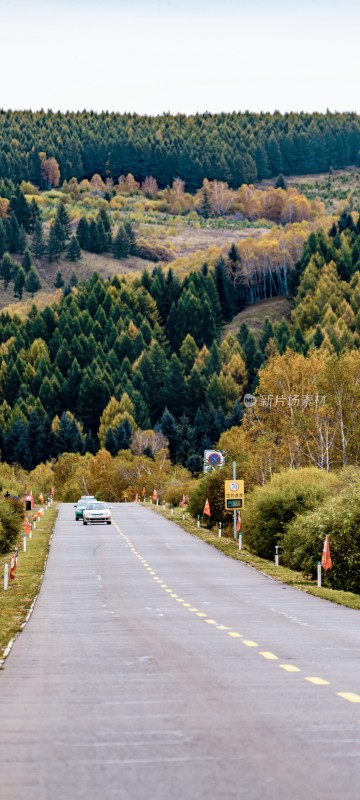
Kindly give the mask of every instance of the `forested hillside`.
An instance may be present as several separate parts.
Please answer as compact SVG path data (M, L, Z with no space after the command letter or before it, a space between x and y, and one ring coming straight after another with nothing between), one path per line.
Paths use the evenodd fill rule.
M131 446L137 453L152 453L169 446L171 459L195 472L200 471L203 450L218 443L229 451L228 433L236 443L229 448L245 448L248 467L244 467L249 483L262 482L275 468L313 463L323 467L358 462L360 443L354 424L359 405L360 225L346 211L327 233L311 233L290 279L295 298L292 320L273 324L266 318L257 341L243 322L236 333L220 338L225 323L233 318L247 302L247 287L238 250L234 247L210 269L207 264L181 281L160 265L129 283L125 278L105 280L94 274L89 282L79 283L57 303L40 311L34 306L26 321L4 313L0 316L0 377L3 400L0 410L2 458L29 468L63 452L96 452L102 445L113 455ZM241 428L244 392L256 390L261 403L248 413ZM349 398L346 414L339 406L333 385L338 379L342 395ZM329 397L319 409L314 397ZM143 430L153 430L153 435L141 436Z
M289 175L322 172L359 164L360 138L360 117L354 113L300 114L261 113L199 114L192 116L166 114L154 117L125 114L84 112L63 114L59 112L1 111L0 116L0 176L17 182L27 179L43 189L58 184L59 170L62 180L89 178L96 172L104 179L132 173L138 182L150 175L155 177L160 187L167 187L176 176L184 180L188 191L192 192L200 187L204 179L226 181L233 187L282 174Z

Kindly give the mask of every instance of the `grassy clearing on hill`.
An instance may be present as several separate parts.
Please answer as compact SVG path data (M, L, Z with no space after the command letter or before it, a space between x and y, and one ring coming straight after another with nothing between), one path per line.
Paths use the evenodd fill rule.
M314 581L300 573L281 566L276 567L274 562L257 557L244 548L239 551L238 544L232 537L226 536L219 538L218 531L212 531L202 527L198 528L195 520L186 513L183 520L183 511L178 508L173 509L173 515L168 507L164 512L162 507L152 506L153 510L160 513L175 524L181 527L190 534L199 538L206 543L216 548L229 557L242 562L273 579L325 600L354 609L360 609L360 595L349 592L330 589L324 586L318 587Z
M51 506L44 514L33 533L31 539L27 538L27 552L23 553L23 545L22 536L19 537L18 546L19 550L17 571L15 579L9 580L9 589L5 592L3 586L4 564L8 563L10 572L11 553L0 557L1 580L0 589L0 661L6 647L12 638L21 631L27 615L38 592L46 558L48 553L50 539L58 512L57 506Z
M292 302L290 298L282 296L277 296L264 301L260 301L247 307L233 318L233 320L223 328L223 339L230 333L235 335L238 331L242 323L246 323L251 332L257 337L259 336L265 319L268 317L272 323L279 322L284 319L288 321L290 317L290 313L292 306Z

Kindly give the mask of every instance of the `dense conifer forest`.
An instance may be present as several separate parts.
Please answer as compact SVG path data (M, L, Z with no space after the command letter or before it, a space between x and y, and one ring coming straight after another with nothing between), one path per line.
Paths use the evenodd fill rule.
M150 175L155 177L160 187L165 187L177 176L186 182L187 191L193 192L200 187L204 179L227 181L231 188L282 174L289 175L323 172L360 164L360 117L354 113L301 114L295 113L249 113L197 114L193 116L163 114L154 117L129 114L81 112L77 113L14 111L0 111L0 177L12 179L16 183L26 179L43 188L53 185L56 175L42 170L42 161L56 159L63 179L89 178L95 173L115 180L121 175L133 174L138 182Z

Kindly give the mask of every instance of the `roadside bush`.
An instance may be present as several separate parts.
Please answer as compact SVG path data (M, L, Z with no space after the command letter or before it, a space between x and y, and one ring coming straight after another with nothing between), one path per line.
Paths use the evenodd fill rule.
M243 516L243 523L244 543L255 553L261 557L270 559L274 557L275 545L281 545L284 534L287 527L296 515L304 511L313 509L324 501L328 496L341 487L341 478L335 473L328 473L315 467L291 469L275 474L270 482L263 486L255 488L246 500L245 510Z
M359 501L360 479L357 485L350 485L334 497L328 498L318 509L298 516L289 526L283 538L282 557L282 563L290 568L300 570L315 577L317 563L321 558L325 536L328 535L332 562L332 568L326 572L323 578L324 585L341 590L354 592L360 594L360 506Z
M7 553L14 546L21 531L24 511L23 510L23 505L21 502L12 500L11 501L1 498L0 501L0 553Z
M173 506L180 506L184 495L187 499L194 482L190 482L184 479L185 480L172 480L167 484L162 493L162 497L160 499Z
M198 486L191 493L191 497L189 505L189 511L194 518L199 514L202 518L202 524L209 528L219 523L230 525L233 518L233 513L225 510L224 497L224 481L231 478L232 473L230 467L222 468L207 474L198 484ZM203 511L206 499L210 500L209 501L211 516L203 515Z

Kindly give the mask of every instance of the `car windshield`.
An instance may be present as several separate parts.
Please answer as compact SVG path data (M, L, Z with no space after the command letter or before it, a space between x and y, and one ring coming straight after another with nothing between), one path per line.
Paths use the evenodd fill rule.
M87 505L87 510L102 510L107 508L107 505L104 503L96 502L98 503L92 503Z

